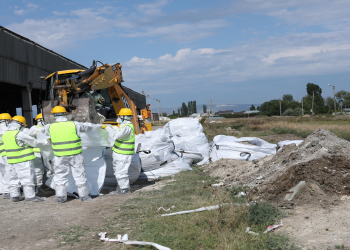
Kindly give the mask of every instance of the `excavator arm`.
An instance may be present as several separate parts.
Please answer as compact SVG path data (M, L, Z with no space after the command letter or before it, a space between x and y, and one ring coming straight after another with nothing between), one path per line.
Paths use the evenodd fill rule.
M97 114L95 104L91 98L79 98L79 94L94 90L107 89L111 102L117 115L121 108L130 108L133 112L134 115L132 121L136 134L143 133L151 128L150 124L146 125L145 120L148 119L146 110L141 110L140 115L137 115L137 107L120 85L123 80L121 68L123 67L118 63L113 65L104 64L98 68L94 62L93 66L85 71L77 70L80 71L75 74L70 75L70 77L63 79L58 77L60 73L51 74L48 78L55 77L55 79L51 87L51 91L55 91L56 94L52 100L43 101L43 116L46 123L50 123L54 122L54 118L51 112L52 108L57 105L65 107L67 110L67 116L69 120L85 122L99 123L100 117L102 115ZM115 122L105 122L115 125L118 124Z

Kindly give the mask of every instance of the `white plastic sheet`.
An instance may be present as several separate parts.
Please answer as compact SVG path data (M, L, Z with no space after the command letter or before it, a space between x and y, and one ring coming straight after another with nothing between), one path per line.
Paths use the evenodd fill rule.
M294 143L297 146L303 142L303 140L287 140L279 142L278 141L278 146L281 148L277 151L281 150L284 145L289 145Z
M179 158L167 164L160 168L154 170L142 172L140 174L139 179L156 179L160 177L163 177L179 173L179 172L192 170L188 163L184 162Z
M107 169L106 167L106 172L104 182L104 186L108 188L110 187L114 187L118 186L116 178L114 174L113 165L113 161L112 154L113 152L111 148L110 148L105 151L105 158ZM131 183L135 182L138 178L140 174L141 170L141 162L138 154L134 154L129 169L128 173L129 177L129 182Z
M87 186L90 195L97 196L99 193L103 185L106 173L106 164L105 160L102 155L104 148L102 147L90 147L88 148L83 148L83 153L85 164L85 172L87 180ZM72 175L71 170L68 176L67 192L73 194L74 192L78 194L78 188L76 187L74 179ZM53 180L53 176L47 180L45 184L55 190L55 184ZM98 158L97 160L93 161L91 160Z
M214 137L213 144L210 154L210 157L213 163L214 162L222 158L246 160L247 157L249 161L267 156L267 155L276 154L276 150L277 144L271 144L259 138L253 137L246 137L238 138L231 136L218 135ZM243 144L239 142L249 142L250 145ZM243 154L245 153L250 153L248 154ZM250 157L248 158L249 155L250 154Z

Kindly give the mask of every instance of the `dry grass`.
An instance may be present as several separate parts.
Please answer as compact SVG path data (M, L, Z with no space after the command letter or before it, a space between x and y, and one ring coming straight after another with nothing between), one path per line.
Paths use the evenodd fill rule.
M210 141L214 138L215 135L230 135L238 137L248 136L255 137L277 134L285 134L290 130L289 134L293 134L299 137L304 138L314 131L321 128L322 129L329 130L333 132L339 137L343 139L350 140L350 116L328 117L322 116L320 117L279 117L243 118L233 119L235 118L219 120L222 123L210 123L206 122L204 125L204 131ZM236 130L236 133L226 129L229 127Z

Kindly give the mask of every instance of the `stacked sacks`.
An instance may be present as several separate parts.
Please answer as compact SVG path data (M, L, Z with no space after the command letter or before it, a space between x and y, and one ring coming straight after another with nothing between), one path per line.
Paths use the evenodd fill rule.
M201 154L202 160L195 163L198 165L203 165L208 161L209 155L210 146L208 142L207 138L203 132L203 126L199 123L198 119L191 119L181 118L179 119L173 120L168 123L164 126L164 131L167 136L174 142L176 150L186 149L193 152L198 152ZM189 158L189 159L198 158L198 156L191 155L187 154L184 154L184 159Z
M246 137L238 138L231 136L218 135L214 137L214 138L210 152L210 159L212 163L220 159L225 158L241 160L247 160L251 161L257 159L267 156L267 155L276 154L276 144L271 144L259 138L253 137Z
M203 128L197 119L176 119L165 125L163 129L147 132L143 135L136 135L136 145L141 144L140 158L142 163L142 168L143 172L140 175L139 179L147 179L168 176L183 171L191 170L191 164L204 164L209 155L209 144L206 137L203 132Z

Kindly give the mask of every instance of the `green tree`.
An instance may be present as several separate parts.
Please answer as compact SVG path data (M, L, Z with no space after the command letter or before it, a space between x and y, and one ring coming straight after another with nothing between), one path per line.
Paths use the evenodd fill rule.
M317 84L309 83L308 83L306 88L308 96L310 96L311 98L311 104L312 102L312 96L314 95L314 112L315 114L324 113L326 112L326 109L324 104L324 100L322 97L322 90Z
M188 108L184 102L182 103L181 112L181 116L185 117L189 115L188 112Z
M173 109L173 116L175 116L175 111Z
M252 104L249 110L251 111L256 110L255 106L253 105Z
M203 105L203 113L207 113L207 106L205 105Z
M331 97L326 97L324 100L325 105L328 109L328 111L333 110L334 110L334 99Z
M282 96L282 100L290 102L293 101L293 96L290 94L285 94Z
M193 103L193 112L196 113L197 113L196 100L194 100Z
M335 97L339 104L341 104L342 101L342 105L345 106L349 107L350 105L350 93L346 91L342 90L340 91L338 91L335 95Z
M179 107L178 110L178 116L181 116L180 109Z

